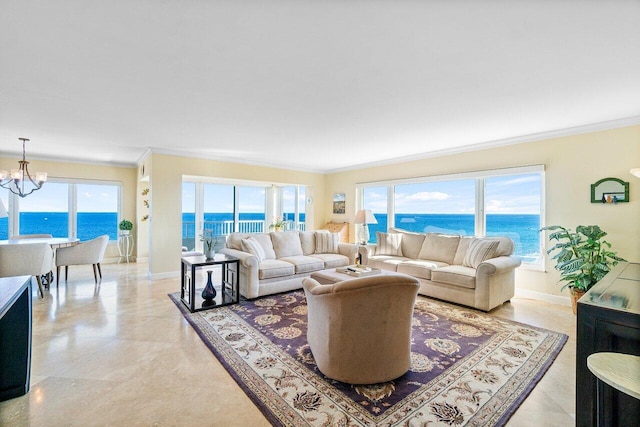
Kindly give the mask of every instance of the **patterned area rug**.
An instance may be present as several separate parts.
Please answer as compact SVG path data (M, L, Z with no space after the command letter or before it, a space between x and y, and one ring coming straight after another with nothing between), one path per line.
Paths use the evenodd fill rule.
M566 335L490 316L477 311L419 297L414 312L412 343L412 365L410 371L394 381L366 386L351 385L328 379L318 371L306 340L307 305L303 291L295 291L192 314L180 303L177 294L169 295L206 344L273 425L292 426L464 426L485 426L504 425L548 369L567 340Z

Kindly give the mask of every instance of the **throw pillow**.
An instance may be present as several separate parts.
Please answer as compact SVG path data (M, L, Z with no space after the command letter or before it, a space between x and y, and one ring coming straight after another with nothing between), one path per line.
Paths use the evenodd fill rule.
M262 247L258 241L251 237L241 240L242 251L253 254L257 258L259 263L265 260L266 255Z
M402 239L402 234L396 234L377 232L376 234L377 238L377 242L376 255L403 256L401 245Z
M287 232L272 232L270 233L273 245L273 248L276 255L276 259L285 258L283 257L299 256L303 255L299 233L298 231L289 231Z
M479 239L474 239L470 244L464 259L463 265L469 267L476 268L484 261L493 257L500 241L495 240Z
M331 253L338 253L339 233L332 233L325 231L317 231L315 235L315 244L316 242L315 251L316 254Z

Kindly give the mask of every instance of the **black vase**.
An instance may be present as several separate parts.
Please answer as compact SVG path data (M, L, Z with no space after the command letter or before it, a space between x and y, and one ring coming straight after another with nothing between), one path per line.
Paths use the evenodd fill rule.
M203 290L201 295L204 300L207 301L213 300L216 296L216 291L212 282L212 271L208 270L210 271L207 271L208 276L206 285Z

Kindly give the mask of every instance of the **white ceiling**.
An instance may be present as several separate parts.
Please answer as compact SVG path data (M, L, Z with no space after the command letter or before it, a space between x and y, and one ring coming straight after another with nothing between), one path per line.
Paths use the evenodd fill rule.
M0 0L0 155L16 156L22 151L18 137L28 137L27 157L134 165L146 151L229 160L320 172L438 153L531 135L625 119L640 123L640 1L538 0L465 1L371 0L258 0L254 1L170 0L40 0Z

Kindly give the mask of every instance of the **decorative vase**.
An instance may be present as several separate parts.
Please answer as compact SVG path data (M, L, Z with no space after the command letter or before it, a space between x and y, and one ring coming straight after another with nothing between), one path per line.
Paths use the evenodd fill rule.
M212 280L212 271L208 270L210 271L207 271L208 276L206 285L201 294L202 298L206 301L210 301L214 299L215 298L217 293L214 287Z
M120 235L130 235L130 230L120 230Z
M215 250L211 249L205 251L205 255L207 259L213 259L215 256Z
M578 314L577 313L577 301L587 292L585 291L576 289L572 287L570 289L572 305L572 310L574 315Z

